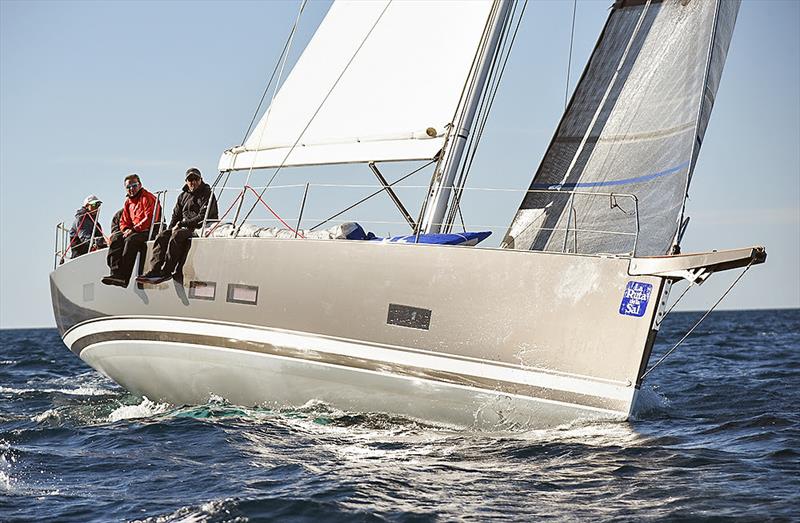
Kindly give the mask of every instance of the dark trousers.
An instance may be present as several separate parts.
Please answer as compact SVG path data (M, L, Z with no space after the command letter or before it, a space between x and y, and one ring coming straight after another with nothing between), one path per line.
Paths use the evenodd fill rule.
M169 229L161 232L155 239L151 262L153 271L159 271L164 274L173 274L180 266L181 270L189 250L193 231L187 228L180 228L176 229Z
M72 246L70 250L71 252L71 258L76 258L83 255L88 253L90 249L89 250L90 241L84 241ZM94 239L94 250L105 248L107 246L105 241L103 237L99 237Z
M138 254L143 251L146 251L146 243L148 236L148 232L137 233L133 232L126 239L120 231L112 235L107 258L107 262L111 272L112 277L129 280Z
M88 253L89 249L89 242L85 241L72 246L70 249L71 251L71 257L73 259Z

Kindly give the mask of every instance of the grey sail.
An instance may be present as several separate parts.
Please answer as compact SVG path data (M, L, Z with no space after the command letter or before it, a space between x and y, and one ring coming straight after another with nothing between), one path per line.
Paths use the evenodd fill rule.
M504 248L589 254L610 253L634 253L640 256L667 254L675 244L691 175L710 116L739 7L739 0L618 1L613 7L603 31L549 147L504 240Z

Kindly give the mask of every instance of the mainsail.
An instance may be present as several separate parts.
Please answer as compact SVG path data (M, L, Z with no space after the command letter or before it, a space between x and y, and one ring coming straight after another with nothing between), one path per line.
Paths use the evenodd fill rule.
M549 147L502 244L507 248L585 253L634 253L638 255L662 255L668 253L676 242L689 183L713 105L739 7L739 0L626 0L615 3L603 31ZM638 218L639 235L634 250Z
M465 86L492 7L491 1L420 0L416 1L359 0L335 2L261 120L243 144L223 153L219 165L220 170L377 161L433 159L442 148Z

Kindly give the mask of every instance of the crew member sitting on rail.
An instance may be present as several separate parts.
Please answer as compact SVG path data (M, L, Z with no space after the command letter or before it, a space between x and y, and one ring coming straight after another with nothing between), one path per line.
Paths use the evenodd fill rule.
M122 213L124 209L119 209L113 216L111 222L111 232L110 230L111 235L116 234L114 233L120 232L120 225L119 225Z
M102 201L98 199L96 195L89 195L84 200L82 207L77 210L75 215L75 219L69 231L71 258L76 258L89 252L90 248L93 250L106 247L106 243L104 237L101 225L97 220L97 215Z
M113 238L116 233L120 233L120 227L119 223L121 218L122 213L124 209L119 209L113 216L111 220L110 238ZM107 255L107 265L110 266L111 264L111 257L110 252Z
M144 248L148 239L150 229L155 230L161 218L161 209L156 196L143 188L138 174L131 174L125 177L124 182L127 196L125 200L120 218L120 232L112 235L107 259L111 274L101 279L103 284L127 287L129 282L137 254Z
M137 282L155 284L163 282L173 278L177 281L182 282L182 266L190 248L191 238L195 230L202 227L204 220L218 220L218 209L216 199L210 186L203 181L199 169L192 167L187 170L185 179L186 183L178 197L168 228L159 234L155 241L151 261L152 269L145 274L137 278Z

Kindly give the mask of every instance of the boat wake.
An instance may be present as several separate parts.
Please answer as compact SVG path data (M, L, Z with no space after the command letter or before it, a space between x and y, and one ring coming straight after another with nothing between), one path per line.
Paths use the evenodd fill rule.
M654 385L646 384L640 390L632 409L631 418L634 420L640 420L667 413L671 405L669 398L659 391L659 387Z
M171 409L171 405L164 403L156 403L145 397L139 404L133 405L123 405L114 410L108 417L108 421L112 423L123 420L149 418L163 414L167 412Z

